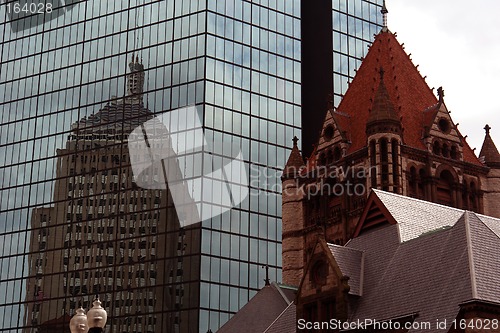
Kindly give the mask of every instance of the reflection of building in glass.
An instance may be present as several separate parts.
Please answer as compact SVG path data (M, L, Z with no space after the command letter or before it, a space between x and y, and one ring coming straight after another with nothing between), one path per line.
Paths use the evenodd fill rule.
M182 317L178 310L183 307L194 307L198 302L198 287L189 285L189 279L198 276L197 263L190 267L191 259L185 257L193 248L192 230L179 230L176 214L167 190L149 190L138 187L131 172L127 141L128 132L153 116L144 106L142 100L142 83L144 79L144 69L137 59L130 64L131 73L127 79L128 94L125 98L113 100L95 114L74 124L65 149L58 150L57 177L55 188L54 206L34 209L32 215L32 232L29 257L30 273L27 291L28 309L26 313L28 323L42 332L47 323L62 321L81 304L88 308L94 294L99 294L110 315L111 332L138 332L179 331L182 321L197 320L188 318L187 313Z
M17 30L12 22L0 22L2 37L0 83L1 108L0 155L6 156L0 169L0 242L1 246L0 314L5 330L24 326L25 294L8 292L25 288L29 271L24 243L36 232L32 211L44 207L63 207L63 203L55 203L54 183L62 184L56 171L60 169L56 148L65 146L70 126L85 116L88 120L111 95L121 96L127 89L122 75L132 52L140 53L146 68L143 97L150 110L160 113L195 104L202 120L207 143L213 149L212 154L186 156L186 165L194 167L193 175L205 171L205 165L227 165L234 153L231 147L240 147L249 177L250 197L228 213L219 214L224 208L205 199L220 192L203 193L203 209L215 217L196 226L198 235L188 236L198 240L187 253L200 253L193 261L199 260L198 286L190 289L199 301L194 309L184 305L179 311L187 314L194 331L217 330L262 287L265 273L261 266L268 263L270 280L281 281L281 195L279 176L290 150L293 136L301 137L301 126L309 138L319 131L308 127L302 118L312 119L327 108L322 107L300 110L304 100L301 83L309 69L300 67L311 61L300 53L325 45L330 55L334 54L335 74L329 81L341 76L341 89L353 71L371 34L377 30L378 18L372 14L377 13L382 1L321 1L329 3L332 23L327 29L335 42L301 48L302 31L311 22L303 19L303 7L322 12L320 1L168 0L106 1L61 1L54 7L65 6L34 25L27 22L42 16L33 16L15 21L24 25ZM319 35L323 20L313 21ZM114 206L107 197L106 210ZM4 17L5 6L1 4L0 16ZM314 92L322 83L307 89ZM120 126L121 118L110 120ZM118 107L111 102L105 109ZM120 215L118 202L114 214ZM47 300L53 296L44 291ZM69 212L77 219L76 210ZM67 219L53 222L58 225ZM325 95L317 98L325 102ZM93 156L89 150L87 160Z

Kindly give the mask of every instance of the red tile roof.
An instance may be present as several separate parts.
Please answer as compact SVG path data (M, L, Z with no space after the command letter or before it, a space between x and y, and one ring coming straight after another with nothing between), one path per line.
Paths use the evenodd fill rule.
M369 119L370 110L374 105L375 96L380 83L380 68L384 68L384 83L397 116L401 118L403 130L403 143L414 148L425 150L425 145L421 139L425 127L431 120L433 111L424 111L437 104L438 100L393 34L388 31L379 33L376 37L339 106L337 112L349 115L352 123L346 128L340 129L347 132L347 137L353 142L347 153L351 153L365 147L367 142L366 125ZM482 165L466 142L464 140L464 161L478 165Z

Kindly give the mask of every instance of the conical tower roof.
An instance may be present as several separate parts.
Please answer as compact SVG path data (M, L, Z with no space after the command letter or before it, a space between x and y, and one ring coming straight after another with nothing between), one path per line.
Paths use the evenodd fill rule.
M369 115L366 127L368 132L373 132L381 130L384 128L391 128L398 129L398 133L400 132L401 124L384 82L384 70L381 66L380 71L380 82L377 90L375 94L373 105ZM397 126L385 126L389 124ZM383 130L387 132L387 129ZM383 125L379 126L376 125Z
M303 158L300 152L297 143L299 139L295 136L293 140L293 147L283 172L283 178L294 178L298 175L300 170L305 166Z
M493 140L490 135L490 131L491 127L487 124L485 127L486 134L480 153L480 159L484 160L485 164L490 167L500 167L500 155Z

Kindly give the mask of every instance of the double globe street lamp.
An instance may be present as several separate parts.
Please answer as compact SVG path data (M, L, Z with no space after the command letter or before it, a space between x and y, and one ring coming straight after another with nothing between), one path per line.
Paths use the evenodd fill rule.
M70 321L70 329L71 333L103 333L104 329L107 319L107 313L101 305L102 303L97 296L93 303L93 306L86 314L84 309L80 307Z

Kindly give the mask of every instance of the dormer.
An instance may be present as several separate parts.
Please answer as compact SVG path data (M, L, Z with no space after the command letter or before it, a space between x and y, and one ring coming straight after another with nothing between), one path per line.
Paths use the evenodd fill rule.
M344 127L348 126L349 120L349 116L338 112L333 109L329 109L327 112L324 120L317 147L317 160L320 165L329 165L342 159L345 155L350 143L347 136L347 133Z
M463 159L463 139L452 119L444 101L444 91L441 86L438 90L439 101L436 105L424 111L424 128L423 139L428 151L437 156L462 161Z

